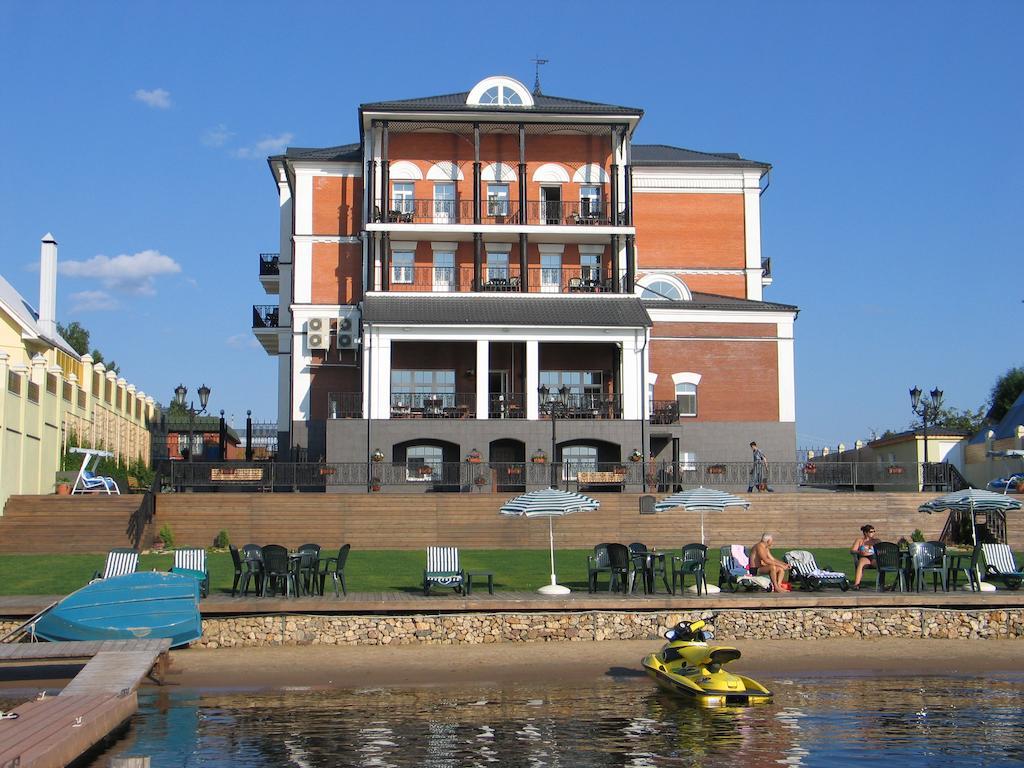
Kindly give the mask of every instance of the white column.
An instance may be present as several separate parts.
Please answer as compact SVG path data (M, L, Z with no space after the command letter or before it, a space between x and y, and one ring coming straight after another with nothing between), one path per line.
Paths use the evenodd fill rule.
M478 339L476 343L476 419L487 419L489 410L489 394L488 390L489 378L489 339Z
M290 309L292 298L292 285L293 243L292 221L293 209L293 202L289 185L283 170L278 183L279 189L279 225L280 229L279 244L279 327L286 327L291 324Z
M761 276L760 177L760 171L744 172L745 259L747 299L762 301L763 291Z
M390 390L391 366L391 339L377 336L372 354L372 367L370 371L370 385L373 389L373 412L370 417L377 419L390 419L390 410L391 394Z
M642 347L643 341L635 336L622 340L622 367L621 372L622 416L623 420L638 420L643 418L644 402L646 395L642 392L641 375L645 357L645 351Z
M6 393L8 377L8 363L10 356L6 351L0 350L0 430L5 430L5 426L8 422L10 415L7 410L7 404L10 399ZM7 492L0 482L0 517L3 513L3 507L7 499ZM5 446L6 440L0 438L0 467L6 466L3 462L8 459L5 455Z
M310 419L310 403L311 373L310 369L311 355L306 345L306 339L301 333L294 333L292 341L292 388L291 421L304 421Z
M539 383L539 342L535 340L526 340L526 372L525 376L526 418L530 420L539 420L539 398L537 390Z
M777 323L778 349L777 363L778 371L778 385L779 413L778 417L780 422L795 422L795 373L793 320Z

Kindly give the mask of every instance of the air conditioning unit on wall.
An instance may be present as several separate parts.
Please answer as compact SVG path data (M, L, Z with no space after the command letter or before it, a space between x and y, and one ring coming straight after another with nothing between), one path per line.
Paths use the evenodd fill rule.
M360 342L358 335L358 324L359 316L355 313L339 317L337 328L337 345L338 349L354 349Z
M308 347L312 350L328 350L330 347L330 318L324 317L315 317L307 320L307 339Z

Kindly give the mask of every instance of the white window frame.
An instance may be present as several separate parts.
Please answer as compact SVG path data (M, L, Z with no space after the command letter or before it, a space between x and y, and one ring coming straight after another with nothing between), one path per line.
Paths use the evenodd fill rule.
M406 480L410 482L433 482L443 465L443 450L440 446L428 445L411 445L406 450ZM432 472L428 474L421 474L418 468L422 466L431 466ZM422 457L414 454L423 453Z
M391 210L407 214L413 214L415 205L415 183L412 181L392 181L391 200Z
M563 446L561 450L562 470L563 480L576 481L578 471L596 471L599 465L599 451L597 446L586 444ZM576 453L582 454L580 459L574 458ZM585 451L586 458L581 457Z
M672 375L674 386L675 398L677 403L680 417L697 417L699 410L699 385L702 378L701 374L694 372L677 372ZM692 412L684 408L681 398L688 398L692 396Z
M455 290L456 283L455 276L455 252L447 250L434 250L433 255L432 284L432 290L439 292L450 292Z
M415 251L393 251L391 257L391 283L396 284L413 284L415 281Z
M486 215L490 217L503 216L509 216L509 184L504 182L489 182L487 185L486 202L487 204Z

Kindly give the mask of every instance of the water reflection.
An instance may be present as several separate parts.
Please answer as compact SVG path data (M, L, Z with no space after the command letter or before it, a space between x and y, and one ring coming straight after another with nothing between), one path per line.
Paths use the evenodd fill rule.
M556 768L560 766L708 766L843 765L877 760L880 755L904 768L966 760L972 765L1003 765L1024 759L1017 734L1024 723L1024 683L1020 680L991 681L931 678L906 681L859 679L771 681L778 698L774 705L749 708L697 709L655 689L644 680L621 680L591 688L510 688L499 690L378 690L201 696L164 692L142 698L142 710L125 738L93 763L105 767L112 756L151 755L153 766L366 766L377 768L484 766L497 764L518 768Z

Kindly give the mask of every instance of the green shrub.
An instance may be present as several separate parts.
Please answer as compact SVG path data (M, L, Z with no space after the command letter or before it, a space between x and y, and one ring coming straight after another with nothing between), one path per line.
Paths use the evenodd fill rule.
M169 525L165 523L161 528L158 535L163 544L165 549L172 549L174 545L174 536Z
M216 548L221 549L227 549L230 543L228 532L224 529L221 529L215 538L214 543Z
M925 537L923 533L920 529L915 529L912 534L911 540L915 542L925 542Z

